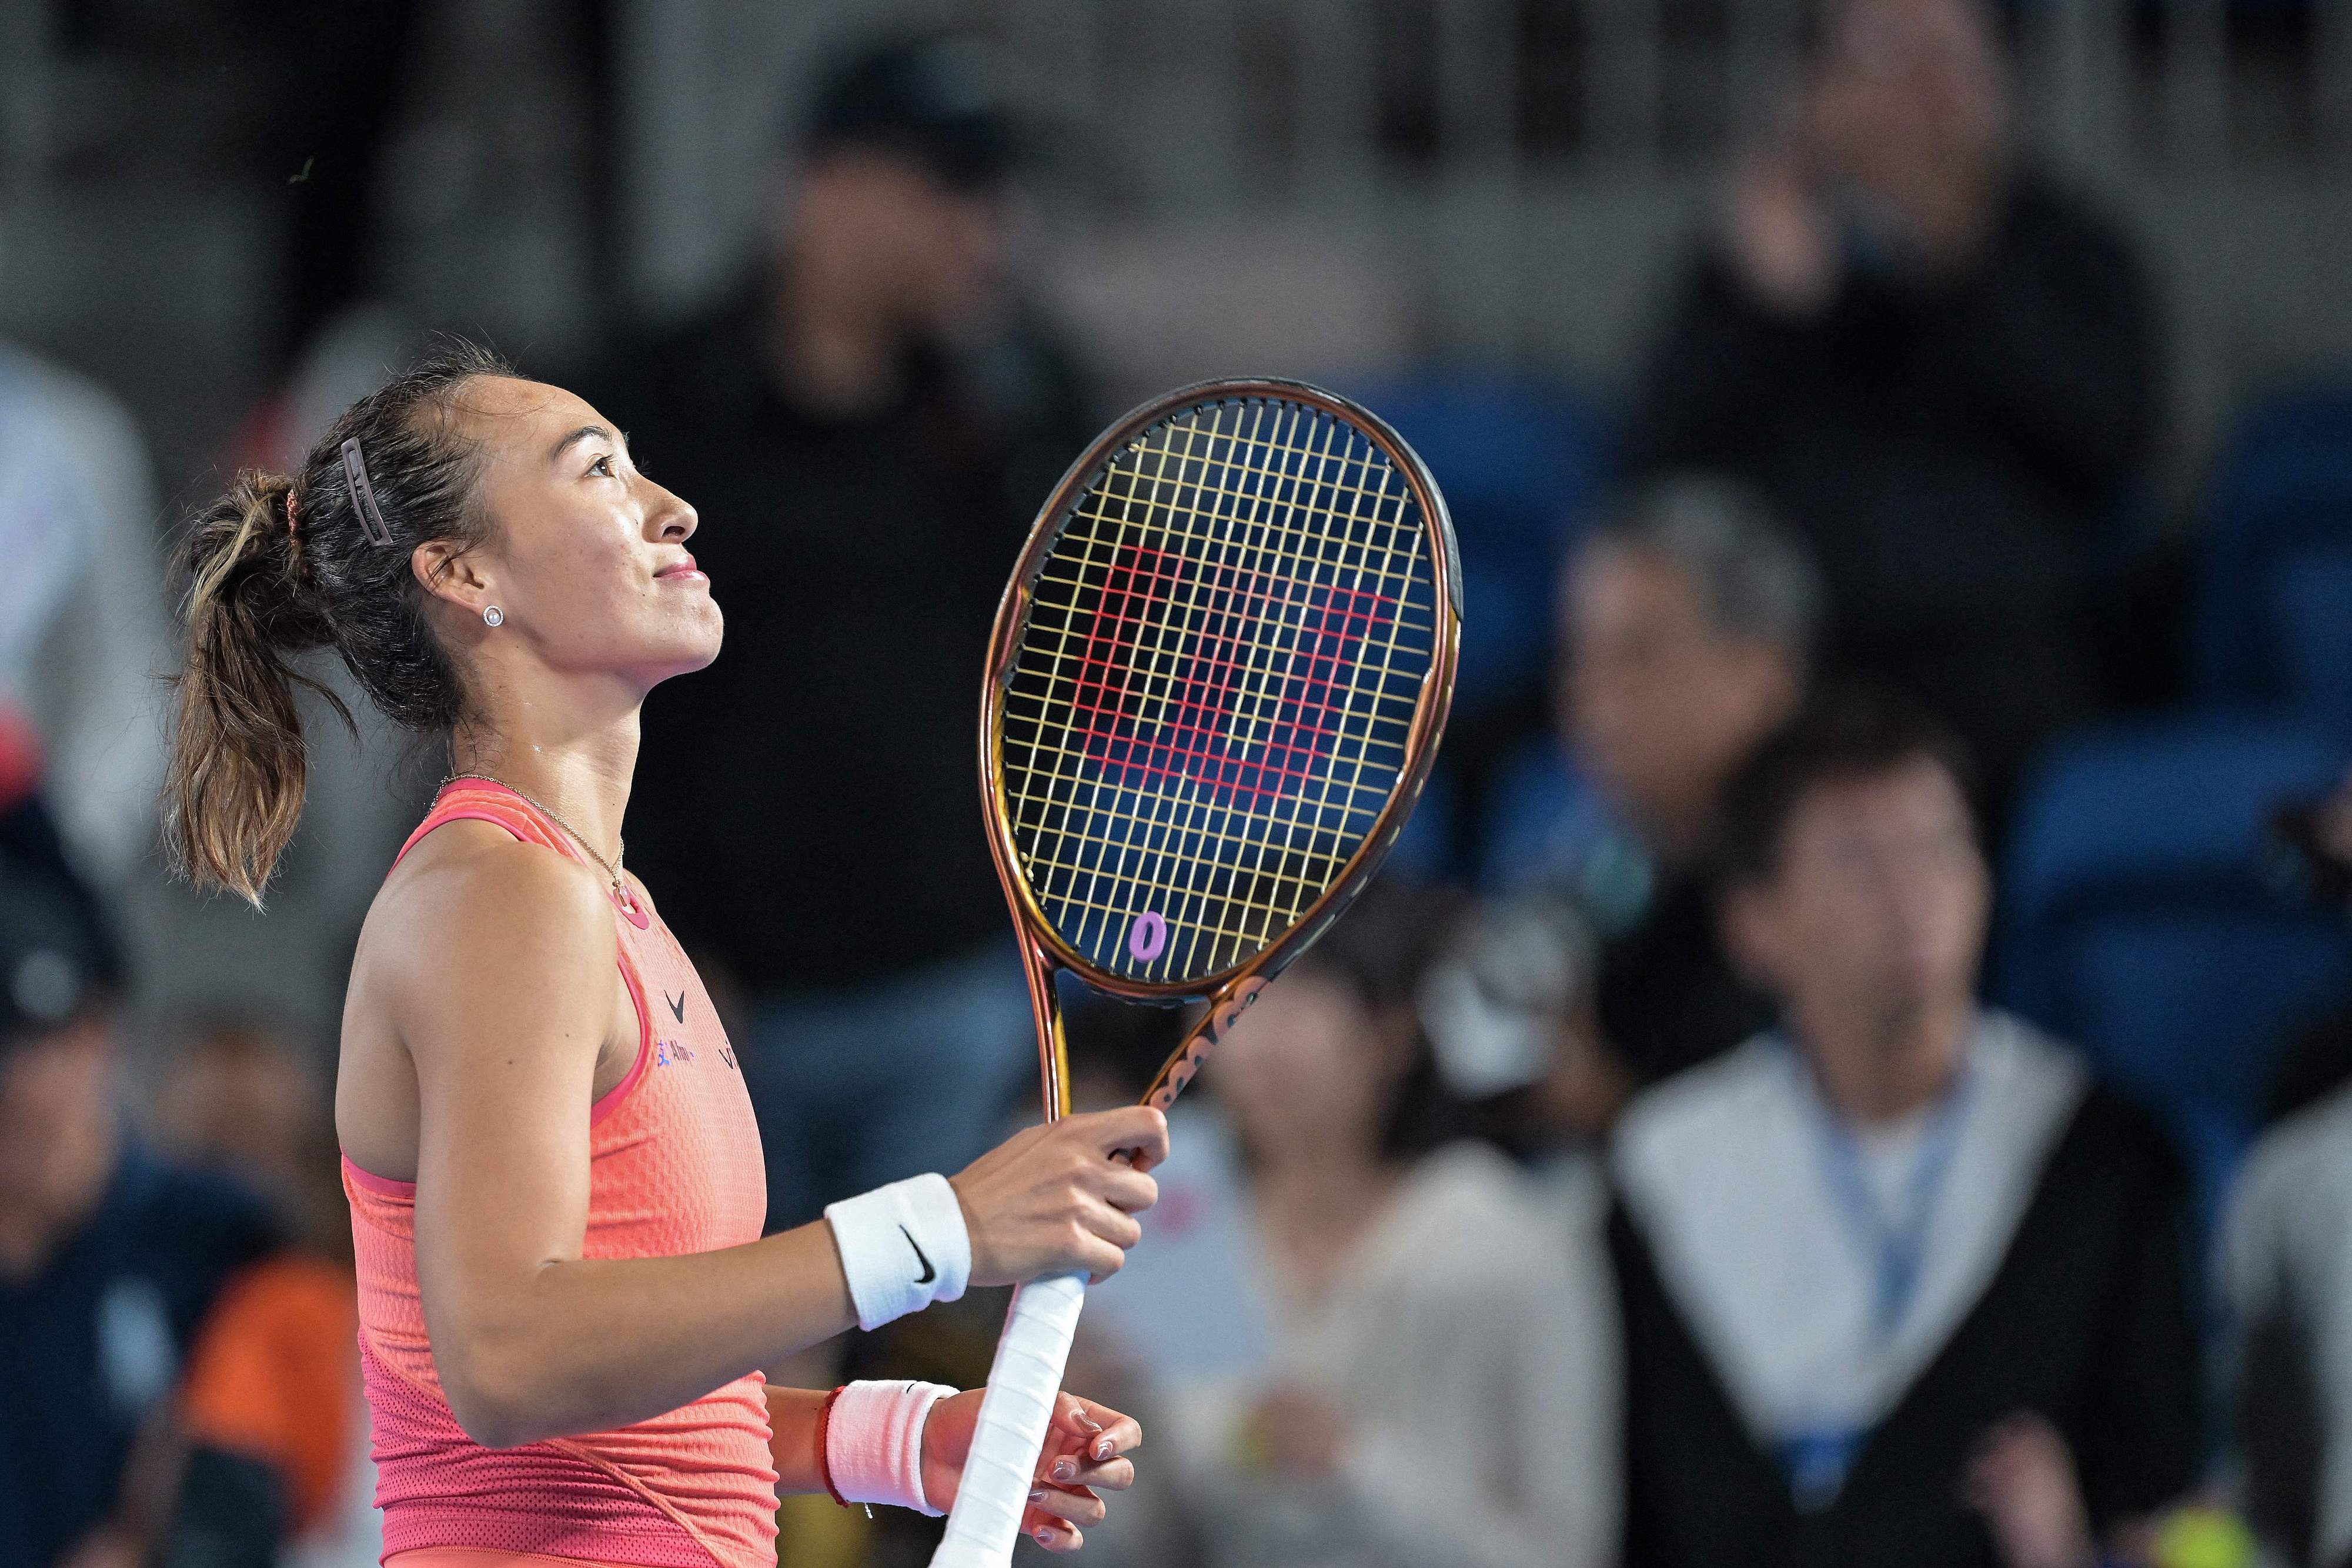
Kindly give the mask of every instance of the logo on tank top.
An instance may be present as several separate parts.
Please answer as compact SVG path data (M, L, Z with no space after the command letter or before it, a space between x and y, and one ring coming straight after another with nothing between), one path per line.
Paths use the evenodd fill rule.
M654 1066L660 1067L669 1065L674 1062L686 1063L695 1061L696 1053L682 1042L657 1039L656 1042L656 1055Z
M670 998L665 991L664 996L671 1009L677 1021L682 1025L684 1019L686 995L682 990L676 998Z

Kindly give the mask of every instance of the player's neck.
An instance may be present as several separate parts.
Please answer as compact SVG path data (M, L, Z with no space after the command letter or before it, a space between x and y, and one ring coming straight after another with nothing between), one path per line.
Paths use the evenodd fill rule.
M502 781L552 811L597 854L613 862L620 858L622 829L638 745L638 714L634 706L623 716L591 724L538 706L507 716L505 722L463 727L452 739L452 772L484 775Z

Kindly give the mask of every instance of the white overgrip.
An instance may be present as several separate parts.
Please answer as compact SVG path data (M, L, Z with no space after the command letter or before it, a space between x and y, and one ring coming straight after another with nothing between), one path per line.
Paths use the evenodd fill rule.
M1016 1289L991 1371L966 1466L941 1542L931 1560L932 1568L1002 1568L1010 1563L1055 1410L1087 1288L1085 1277L1074 1274L1041 1280Z

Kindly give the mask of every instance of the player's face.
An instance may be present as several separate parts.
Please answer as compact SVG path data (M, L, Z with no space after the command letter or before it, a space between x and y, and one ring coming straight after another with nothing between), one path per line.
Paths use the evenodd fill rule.
M490 636L526 647L551 669L566 674L610 674L645 689L671 675L706 666L719 652L723 623L709 581L687 547L698 524L694 508L636 470L621 433L583 399L560 388L518 380L480 378L462 390L457 406L484 445L479 491L493 522L490 538L462 563L480 579L478 595L499 607L504 622ZM466 635L482 632L476 609Z

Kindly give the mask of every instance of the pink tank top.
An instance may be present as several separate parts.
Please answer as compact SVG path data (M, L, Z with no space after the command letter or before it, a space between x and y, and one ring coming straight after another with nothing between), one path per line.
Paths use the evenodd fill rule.
M672 1568L765 1568L774 1563L776 1489L762 1378L752 1372L671 1413L618 1430L489 1450L464 1435L444 1398L421 1311L415 1260L414 1185L373 1176L344 1159L343 1179L352 1211L359 1287L360 1338L386 1554L431 1547L473 1547ZM624 1080L588 1109L592 1183L583 1256L593 1260L679 1255L746 1244L761 1235L766 1199L761 1140L736 1059L696 972L668 929L641 903L627 909L615 898L616 961L641 1022L637 1058ZM445 789L401 854L446 821L478 819L586 864L564 833L509 789L466 779Z

